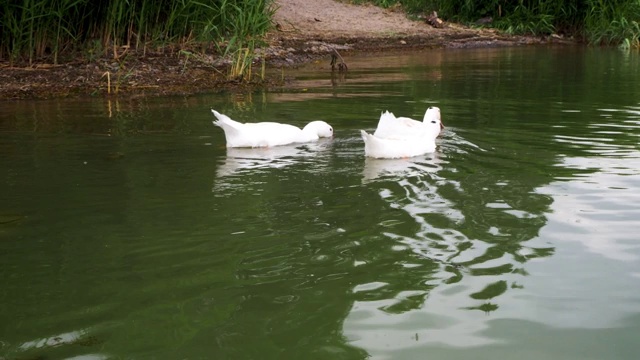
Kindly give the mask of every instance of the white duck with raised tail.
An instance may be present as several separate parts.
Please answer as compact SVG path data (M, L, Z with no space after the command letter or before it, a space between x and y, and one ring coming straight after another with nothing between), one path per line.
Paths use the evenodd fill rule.
M226 141L226 146L230 148L243 147L270 147L298 143L312 142L317 140L322 137L333 137L333 128L327 123L323 121L313 121L308 124L302 129L292 125L274 122L242 123L233 120L227 116L212 109L211 111L217 119L213 124L223 129Z
M361 134L365 144L365 156L375 158L383 158L387 159L412 157L428 153L435 152L436 146L435 140L443 127L440 117L440 110L436 107L432 107L426 112L423 122L404 117L396 118L394 114L387 111L382 113L376 130L373 135L369 134L365 131L361 129Z

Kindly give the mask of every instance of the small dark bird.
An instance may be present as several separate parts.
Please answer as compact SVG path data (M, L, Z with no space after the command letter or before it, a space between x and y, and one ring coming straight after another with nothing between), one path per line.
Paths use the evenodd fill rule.
M444 21L438 18L438 15L436 11L434 11L427 17L426 21L427 23L436 28L442 28L445 26Z

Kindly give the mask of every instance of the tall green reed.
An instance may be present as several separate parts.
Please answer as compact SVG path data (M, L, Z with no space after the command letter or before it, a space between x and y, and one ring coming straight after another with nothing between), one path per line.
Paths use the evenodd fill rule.
M216 46L222 55L230 58L231 65L228 75L229 79L245 81L251 80L253 63L255 59L255 48L260 45L256 35L263 34L271 28L271 20L275 11L272 0L251 0L252 6L247 7L245 3L228 0L222 0L214 5L208 5L217 13L217 17L211 19L205 24L205 28L209 30L217 41Z
M61 56L71 56L86 47L103 49L106 54L113 49L115 57L118 46L145 50L150 46L182 45L195 42L220 44L218 48L226 52L245 47L245 43L262 35L269 29L273 13L272 0L121 0L102 1L80 0L0 0L0 60L25 61L32 63L37 60L58 62ZM234 49L227 49L228 44L239 44Z
M591 43L600 44L625 44L638 48L640 40L640 1L606 0L586 0L588 7L585 18L585 31Z

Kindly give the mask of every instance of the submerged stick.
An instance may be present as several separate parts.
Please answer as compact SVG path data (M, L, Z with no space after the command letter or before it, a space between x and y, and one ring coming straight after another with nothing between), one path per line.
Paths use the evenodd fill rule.
M342 57L337 51L335 48L333 50L334 54L332 54L332 59L330 64L331 66L332 71L334 71L337 64L338 71L343 72L349 71L347 65ZM340 62L338 64L337 61L339 57Z

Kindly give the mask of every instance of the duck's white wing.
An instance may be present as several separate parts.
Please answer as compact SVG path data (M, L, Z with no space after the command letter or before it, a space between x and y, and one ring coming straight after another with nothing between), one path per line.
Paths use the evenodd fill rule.
M406 117L400 117L396 118L393 113L386 111L380 115L381 116L377 127L373 135L379 138L394 139L406 138L415 136L417 131L424 125L420 122Z
M225 134L227 141L227 147L271 147L290 144L305 141L302 130L292 125L273 122L262 122L260 123L251 123L239 124L242 126L222 126L225 130Z
M261 139L261 143L267 144L257 146L276 146L304 142L308 140L300 128L292 125L273 122L262 122L260 123L250 123L245 125L251 128L252 133L255 133L255 136Z

